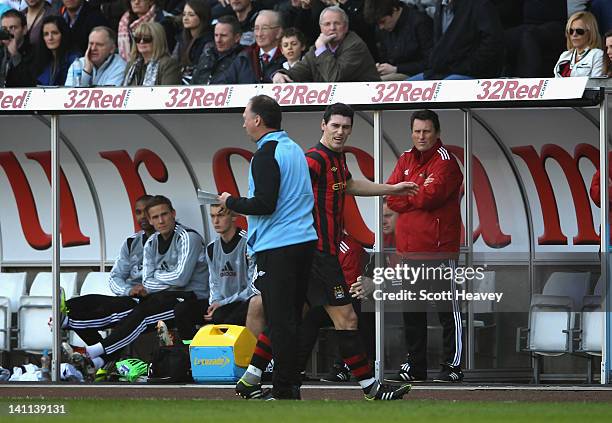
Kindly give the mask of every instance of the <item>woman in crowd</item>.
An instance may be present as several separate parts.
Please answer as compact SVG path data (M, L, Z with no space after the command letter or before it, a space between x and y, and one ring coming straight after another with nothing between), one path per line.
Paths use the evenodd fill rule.
M52 15L43 19L41 27L40 38L42 41L38 47L36 64L37 84L47 86L63 86L66 80L68 69L74 60L78 58L80 54L68 50L71 44L68 26L63 18L59 16Z
M183 84L190 85L194 68L197 64L206 43L213 41L213 37L210 24L210 8L206 0L187 0L184 7L182 15L183 32L179 36L177 44L172 55L179 63L181 68L181 76Z
M604 39L605 45L604 43L605 50L606 48L605 61L606 74L608 77L612 77L612 29L605 34Z
M306 49L306 39L303 33L299 29L292 27L284 30L281 40L281 51L283 55L287 60L283 65L284 68L288 70L296 63L300 61Z
M170 56L163 27L159 23L153 22L147 22L142 24L134 31L134 42L127 67L123 85L130 86L180 85L180 76L179 67L177 61Z
M603 69L603 51L599 48L601 45L601 40L596 19L590 12L577 12L569 17L566 27L567 51L563 52L556 64L554 70L555 77L585 76L592 77L599 77L604 76Z
M172 19L167 19L162 8L157 5L155 0L127 0L127 10L123 15L120 20L118 28L118 38L117 43L119 55L128 62L132 48L133 34L141 24L148 22L156 22L161 23L165 32L166 42L170 49L174 49L176 29Z

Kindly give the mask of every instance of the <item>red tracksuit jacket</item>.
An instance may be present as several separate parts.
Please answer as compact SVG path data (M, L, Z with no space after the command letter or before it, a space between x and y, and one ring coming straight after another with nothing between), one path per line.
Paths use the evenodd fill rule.
M399 213L396 229L396 245L398 253L441 253L439 257L456 257L459 250L461 225L460 202L460 192L463 176L456 159L443 145L439 138L435 145L429 150L423 153L414 148L401 155L387 183L394 184L402 181L415 182L420 186L418 194L412 197L404 196L388 196L387 203L391 209ZM425 180L431 176L435 181L424 187ZM422 258L422 255L410 255L416 258Z

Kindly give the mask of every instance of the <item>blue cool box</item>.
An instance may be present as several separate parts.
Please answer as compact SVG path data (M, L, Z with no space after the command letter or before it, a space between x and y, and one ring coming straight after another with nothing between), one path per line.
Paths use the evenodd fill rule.
M246 369L236 365L234 361L234 354L233 347L211 347L190 347L190 353L192 373L194 381L199 383L216 382L235 382L242 376Z

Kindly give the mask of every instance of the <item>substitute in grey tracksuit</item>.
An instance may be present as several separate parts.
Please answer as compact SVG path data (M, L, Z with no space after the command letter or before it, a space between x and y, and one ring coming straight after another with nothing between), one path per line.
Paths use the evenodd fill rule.
M142 277L144 286L148 293L132 311L101 344L106 354L110 354L131 343L149 326L153 326L160 320L168 321L174 319L174 307L180 302L193 299L205 299L209 296L208 268L205 257L204 240L197 232L180 224L176 223L170 237L166 240L157 232L150 237L144 245Z
M251 281L255 265L254 260L250 260L247 256L246 248L247 232L238 228L230 241L226 243L220 236L206 247L206 256L209 272L210 299L181 302L175 308L176 326L182 339L187 340L193 338L197 331L195 327L207 324L231 324L245 326L249 301L254 294ZM218 307L214 311L210 320L204 317L209 311L209 300L211 305L216 303Z
M149 237L143 231L139 231L128 238L123 244L121 248L119 257L116 261L110 273L109 285L112 292L117 296L128 295L131 289L135 286L142 283L143 252L145 243Z
M117 296L93 294L75 297L65 302L69 311L62 324L62 328L74 330L83 340L86 344L91 345L101 341L100 331L115 327L120 320L127 316L138 303L138 299L130 296L133 287L142 284L142 271L143 249L149 234L142 230L133 234L125 240L121 247L119 256L116 260L110 274L109 283L110 290Z
M206 255L210 271L210 304L218 303L220 307L213 312L213 323L217 324L221 323L245 326L249 300L254 294L251 282L255 265L254 260L247 258L247 233L243 230L238 230L231 241L227 245L220 237L208 245Z

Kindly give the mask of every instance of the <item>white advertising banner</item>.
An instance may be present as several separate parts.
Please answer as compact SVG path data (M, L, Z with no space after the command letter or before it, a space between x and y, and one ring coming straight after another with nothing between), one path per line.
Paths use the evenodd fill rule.
M588 77L545 79L540 78L526 79L473 80L457 81L418 81L355 83L306 83L224 86L133 87L8 89L0 90L0 111L64 112L81 111L155 111L243 108L251 97L260 94L266 94L276 99L281 106L317 106L340 102L363 105L398 105L414 103L440 103L505 102L580 99L583 95Z

